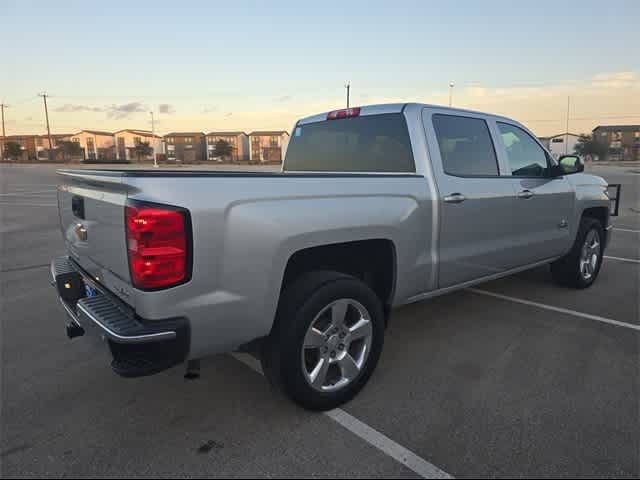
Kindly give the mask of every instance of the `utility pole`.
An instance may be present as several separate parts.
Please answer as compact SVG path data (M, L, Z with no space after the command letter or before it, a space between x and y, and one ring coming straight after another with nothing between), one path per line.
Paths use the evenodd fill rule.
M348 109L350 106L350 81L347 81L346 85L345 83L346 93L346 105Z
M156 158L155 145L155 131L154 116L154 112L150 110L151 119L152 137L151 144L153 153L154 167L154 168L158 168L157 157Z
M51 135L49 121L47 103L47 93L38 94L43 98L44 103L45 113L46 118L47 130L49 145L49 159L51 162L52 158L52 149L53 147Z
M2 103L0 105L2 120L2 134L3 140L2 147L2 151L0 151L0 161L4 161L4 150L5 144L4 146L4 141L6 137L5 124L4 113L4 109L9 106L7 105Z
M565 144L565 155L569 154L568 153L569 130L570 109L570 96L568 96L567 99L567 106L566 123Z
M449 85L449 107L452 107L453 89L455 85L453 81L451 81Z

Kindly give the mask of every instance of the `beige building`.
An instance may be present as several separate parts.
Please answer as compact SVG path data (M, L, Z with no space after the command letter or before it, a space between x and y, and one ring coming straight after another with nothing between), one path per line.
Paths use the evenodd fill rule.
M92 130L82 130L72 136L71 140L79 143L84 152L84 156L85 160L115 160L115 142L113 133L109 132Z
M153 134L149 131L145 130L129 129L124 129L114 133L116 151L115 151L117 160L122 161L137 161L139 160L134 149L140 143L148 143L153 149L156 156L163 153L163 146L162 137ZM145 158L139 159L145 161L153 161L154 157L152 153Z
M574 154L576 146L580 138L580 135L569 133L565 133L547 137L540 137L539 139L557 161L561 156Z
M282 162L286 153L286 149L288 145L289 135L287 131L254 131L249 134L250 162L255 163L269 163Z
M249 161L249 146L248 135L244 132L209 132L206 137L207 160L221 162L227 160L234 162ZM216 143L221 140L225 141L230 144L232 151L230 158L218 158L215 154L215 149Z

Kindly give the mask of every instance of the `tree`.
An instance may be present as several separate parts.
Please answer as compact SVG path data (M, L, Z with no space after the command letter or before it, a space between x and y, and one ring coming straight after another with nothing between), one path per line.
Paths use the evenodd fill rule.
M229 142L221 139L215 143L214 152L213 152L215 157L224 158L232 157L233 149Z
M82 155L82 148L79 142L69 141L67 140L57 141L57 146L61 151L63 155L63 158L65 162L69 160L74 157L78 157Z
M21 145L16 142L10 141L5 144L4 151L4 156L11 159L11 158L15 160L19 159L22 155L23 150Z
M133 150L137 157L139 164L142 157L147 157L153 155L154 151L149 142L139 142L134 148Z
M600 159L604 159L609 151L607 145L596 140L593 135L581 134L575 147L575 150L577 154L583 157L597 157Z

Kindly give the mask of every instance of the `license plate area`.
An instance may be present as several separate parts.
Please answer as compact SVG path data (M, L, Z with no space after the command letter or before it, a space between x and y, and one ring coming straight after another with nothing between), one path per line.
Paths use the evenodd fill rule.
M85 292L85 297L90 298L96 297L99 293L97 289L87 283L84 284Z

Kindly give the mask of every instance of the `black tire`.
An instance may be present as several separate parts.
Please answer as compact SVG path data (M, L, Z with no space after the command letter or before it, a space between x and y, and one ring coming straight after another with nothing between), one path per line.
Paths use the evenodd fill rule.
M303 274L283 292L279 304L273 331L263 346L261 357L262 366L267 378L297 404L306 409L316 411L326 411L337 407L351 400L365 385L376 368L384 343L385 320L382 304L377 296L366 284L354 277L333 271L316 271ZM313 388L306 379L301 361L303 344L308 329L316 316L327 306L333 302L345 298L353 299L360 303L369 313L372 329L372 342L368 356L358 376L343 388L334 392L321 392Z
M598 276L602 265L604 250L604 229L601 223L596 219L584 216L581 220L574 244L570 252L564 257L551 264L551 271L554 282L560 285L580 289L584 289L590 287L594 283ZM582 250L588 235L595 230L600 246L596 268L588 279L581 273L580 261Z

